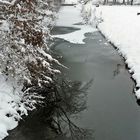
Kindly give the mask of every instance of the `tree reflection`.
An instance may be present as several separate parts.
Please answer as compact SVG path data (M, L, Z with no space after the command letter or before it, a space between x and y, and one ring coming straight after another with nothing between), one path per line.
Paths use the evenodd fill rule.
M86 109L86 101L88 90L92 83L92 80L86 83L87 84L82 84L82 82L76 81L71 81L65 78L66 79L56 79L52 86L49 87L39 92L42 94L46 97L44 102L45 103L40 106L38 106L37 110L31 113L15 130L11 132L10 136L5 139L8 140L12 139L16 140L68 140L93 140L93 131L87 129L81 128L72 121L78 114Z
M60 82L55 82L52 91L49 93L54 96L50 96L51 98L52 99L46 98L45 104L45 111L51 110L51 115L52 113L51 120L51 124L53 127L51 126L52 130L56 132L57 134L62 135L73 140L86 140L90 139L92 135L92 131L85 129L81 128L74 123L73 123L71 119L78 114L86 109L86 99L88 90L92 83L92 80L83 85L82 84L81 82L76 81L72 81L64 79L58 80L59 79L55 80ZM49 106L48 105L48 100L52 102L50 103L49 101ZM50 106L51 104L51 107L49 107Z
M119 75L124 69L124 65L122 64L117 64L115 70L113 72L113 76L115 77Z

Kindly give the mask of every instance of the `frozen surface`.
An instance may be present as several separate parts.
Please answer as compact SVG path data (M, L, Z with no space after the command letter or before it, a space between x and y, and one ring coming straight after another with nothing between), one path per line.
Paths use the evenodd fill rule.
M90 23L94 24L96 21L97 19L100 22L98 26L99 30L105 35L107 39L113 43L118 49L118 51L126 60L125 62L127 63L130 69L130 73L132 73L132 77L136 80L137 84L136 86L138 87L136 91L136 95L139 100L140 98L140 88L139 90L140 84L140 41L139 37L140 33L140 16L136 14L139 12L140 12L140 10L139 6L104 6L96 7L91 4L88 4L85 8L84 6L83 14L86 15L90 15L88 19L90 22Z
M62 7L62 8L59 13L59 17L57 22L56 24L57 26L72 27L78 28L80 29L76 31L68 34L58 35L54 35L53 37L61 38L66 40L72 43L76 43L81 44L85 43L83 41L85 37L84 34L88 32L92 32L96 31L96 29L91 27L92 26L86 25L83 23L83 20L80 14L80 9L77 5L76 7L72 6L65 6L67 7Z

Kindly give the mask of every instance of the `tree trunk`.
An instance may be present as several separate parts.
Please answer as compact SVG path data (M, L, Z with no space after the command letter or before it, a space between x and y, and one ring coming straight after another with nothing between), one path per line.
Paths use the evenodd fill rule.
M125 0L123 0L123 4L125 4Z
M113 0L113 4L115 5L117 1L118 0Z
M133 5L133 0L131 0L131 5Z
M104 0L103 5L105 5L106 4L106 0Z

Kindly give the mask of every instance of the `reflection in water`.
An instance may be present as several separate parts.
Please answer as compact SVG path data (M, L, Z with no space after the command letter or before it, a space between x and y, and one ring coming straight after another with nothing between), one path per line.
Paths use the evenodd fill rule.
M45 101L42 107L38 107L37 111L31 112L31 114L22 122L21 123L15 130L11 132L10 136L5 139L6 140L14 139L15 140L46 140L89 140L93 139L93 131L87 129L81 128L75 124L72 120L73 119L81 112L86 109L86 96L89 88L92 83L92 80L85 84L83 84L80 82L76 81L72 81L65 79L56 79L56 81L53 86L49 88L49 93L47 93Z
M127 69L128 69L128 67L126 64L125 66L121 64L117 64L116 67L116 68L113 72L113 76L115 77L119 75L120 74L122 73L120 72L124 72L124 68ZM136 83L133 85L132 92L134 95L136 89L137 90L140 88L135 86L137 85L135 80L132 78L132 80ZM140 107L140 99L137 99L136 97L136 102ZM133 74L132 72L131 74Z
M55 35L62 34L67 34L73 32L77 30L80 30L80 28L76 28L70 27L69 28L62 26L56 26L52 29L51 34ZM78 24L77 23L77 25L78 25Z
M121 73L123 70L124 72L124 65L120 64L117 64L116 67L115 71L114 69L113 76L115 77Z
M71 121L71 117L73 117L82 111L86 109L86 94L92 82L92 80L85 84L83 86L81 82L73 81L75 82L72 82L71 81L64 79L66 80L62 80L58 83L54 85L58 85L56 89L56 100L57 104L56 109L56 114L55 118L57 115L57 123L60 122L62 122L66 127L64 128L63 129L63 135L65 129L65 133L70 138L74 140L87 140L91 138L92 131L91 133L90 130L88 130L81 128L76 125ZM57 126L57 130L59 127L60 132L62 132L61 125L60 123L58 128ZM64 125L62 126L64 127ZM60 102L57 102L58 101Z

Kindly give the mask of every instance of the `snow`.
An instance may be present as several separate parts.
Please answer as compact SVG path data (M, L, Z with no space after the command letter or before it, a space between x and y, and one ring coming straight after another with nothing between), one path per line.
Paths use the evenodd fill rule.
M0 31L9 31L9 23L5 20L0 20L0 25L1 23L0 27Z
M10 2L6 0L0 0L0 6L1 4L4 5L13 5L17 2L19 1L17 0L13 0Z
M28 115L27 110L32 111L37 103L42 103L44 98L42 95L32 92L32 95L30 89L35 86L39 86L43 89L44 84L48 84L52 82L51 77L47 77L51 74L60 73L60 71L53 68L54 66L51 64L55 62L60 65L63 66L47 52L45 52L49 50L47 46L48 40L50 35L49 32L55 21L55 11L53 11L54 7L48 5L46 0L46 4L45 2L40 0L36 3L29 1L22 2L21 0L0 0L0 5L1 9L0 26L1 38L0 43L1 47L0 56L1 65L0 66L0 70L4 75L0 74L0 140L4 138L8 135L8 131L14 128L18 125L18 121L20 120L22 115ZM27 25L33 31L28 35L32 38L28 43L27 40L28 40L26 34L28 34L28 30L24 31L24 27ZM34 76L33 72L29 66L30 63L35 63L30 67L37 68L36 76ZM33 19L36 20L34 24L29 21ZM38 43L33 40L34 39L39 38ZM30 87L26 86L30 83ZM40 36L35 36L36 33ZM24 85L27 89L25 91ZM25 21L27 24L24 26ZM36 47L40 45L40 48ZM33 77L36 80L32 80ZM28 3L30 5L28 8ZM42 61L37 61L40 59ZM36 65L38 67L33 67ZM36 81L35 83L32 81ZM33 10L30 9L37 9Z
M13 83L10 82L10 80L7 80L1 73L0 78L0 140L1 140L7 136L9 136L8 135L7 131L12 129L15 128L18 124L18 120L22 119L21 118L21 115L27 115L27 111L24 106L25 105L21 103L21 99L19 93L20 89L15 91L13 87ZM21 113L20 115L18 112L19 110Z
M45 52L42 48L38 48L38 52L42 54L43 56L48 58L49 61L53 61L53 60L52 56Z
M0 0L0 5L3 4L1 5L7 4L5 5L10 5L11 3L5 0Z
M78 2L78 0L65 0L64 3L67 4L77 4Z
M54 35L53 37L61 38L68 41L72 43L80 44L84 44L85 42L83 41L85 38L84 34L88 32L92 32L96 31L96 29L91 27L92 26L86 25L83 23L83 20L80 14L80 10L79 6L65 6L67 7L62 7L59 13L59 17L57 22L56 25L56 26L60 26L69 27L79 28L80 29L76 31L68 34L58 35ZM77 24L79 25L76 25Z
M138 13L136 12L140 12L140 10L138 6L104 6L96 7L92 5L88 6L88 11L82 11L85 13L83 14L90 13L90 17L89 17L88 21L91 21L91 18L93 24L95 23L95 19L100 19L100 22L98 26L99 30L104 34L106 38L114 44L118 49L119 54L121 54L126 60L125 62L127 63L130 69L129 72L132 73L132 77L136 80L136 87L140 87L140 41L139 37L140 33L140 16L136 14ZM140 98L140 89L136 90L135 88L136 96L139 100ZM93 11L95 12L90 12Z

